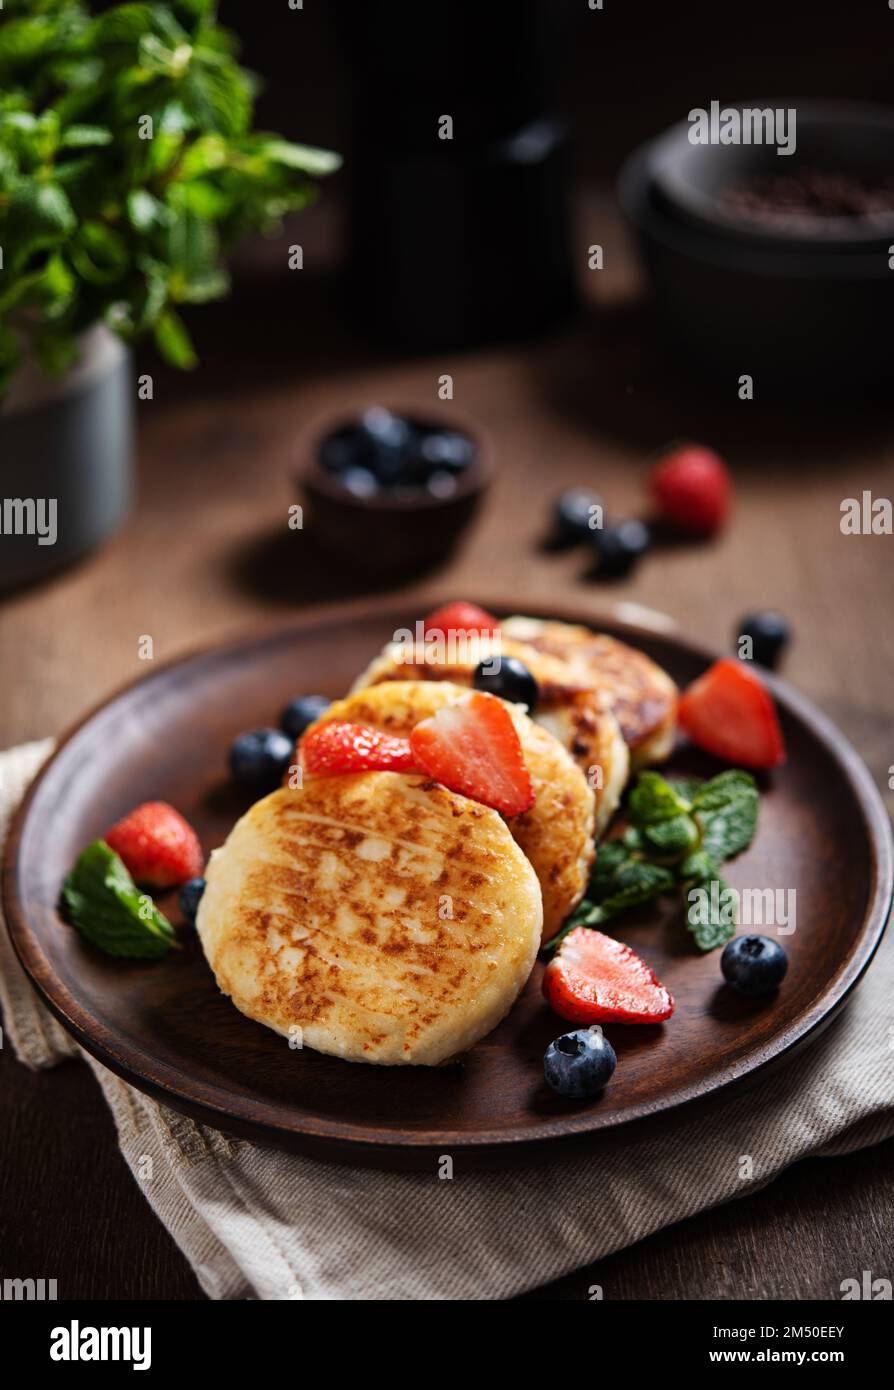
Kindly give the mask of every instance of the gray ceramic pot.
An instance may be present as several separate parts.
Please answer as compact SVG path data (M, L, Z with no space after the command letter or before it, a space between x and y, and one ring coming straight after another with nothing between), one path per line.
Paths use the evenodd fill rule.
M122 342L100 325L83 336L81 361L63 378L51 381L30 363L17 375L7 396L0 403L0 588L27 582L76 559L111 533L128 514L132 493L133 453L133 389L130 355Z

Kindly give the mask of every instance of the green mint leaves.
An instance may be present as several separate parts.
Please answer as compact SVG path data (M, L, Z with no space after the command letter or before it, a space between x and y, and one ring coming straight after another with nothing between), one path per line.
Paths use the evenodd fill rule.
M686 923L698 948L707 951L722 945L735 933L735 900L721 875L721 864L746 849L754 837L758 814L758 793L752 775L735 769L704 782L693 779L666 779L652 770L641 773L627 798L628 825L621 837L600 845L586 897L546 949L551 950L576 926L598 927L624 911L679 888L686 906Z
M173 927L148 896L141 894L120 858L101 840L97 840L83 851L63 884L61 902L63 916L87 940L110 955L147 959L160 959L176 944Z
M76 359L78 335L100 321L129 341L150 333L167 361L187 370L196 357L179 309L227 294L226 252L246 231L269 228L313 199L317 179L339 167L337 155L252 129L256 78L238 63L236 37L217 23L213 0L113 4L97 15L86 0L7 0L0 10L0 242L6 259L0 281L0 394L26 352L33 353L47 372L62 372Z

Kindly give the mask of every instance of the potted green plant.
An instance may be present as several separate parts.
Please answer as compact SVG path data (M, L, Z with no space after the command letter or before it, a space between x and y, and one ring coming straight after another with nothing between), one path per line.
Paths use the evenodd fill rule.
M217 23L215 0L116 4L94 14L84 0L6 0L0 11L0 581L15 582L75 557L112 529L125 514L130 494L132 386L128 344L150 333L165 360L189 370L196 359L181 308L224 296L229 289L225 252L247 231L268 228L312 199L316 177L337 168L338 156L253 129L255 77L239 65L235 37Z

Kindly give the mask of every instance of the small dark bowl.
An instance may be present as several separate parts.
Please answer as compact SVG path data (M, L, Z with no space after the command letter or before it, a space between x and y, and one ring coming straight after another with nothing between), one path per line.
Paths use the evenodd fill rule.
M305 460L299 475L304 511L304 526L322 545L355 573L371 576L396 576L432 568L447 559L474 515L489 486L493 470L490 447L482 431L451 409L389 407L393 413L420 425L463 433L474 443L474 460L457 478L456 488L448 498L437 498L422 488L383 489L368 498L359 498L345 488L337 476L324 468L320 461L320 445L330 434L355 422L360 414L331 418L310 429L303 449Z
M621 171L618 190L622 207L636 229L663 326L674 347L705 372L735 382L742 373L753 376L756 394L833 388L837 391L874 387L894 376L894 360L888 348L894 303L894 273L888 265L894 233L883 219L836 218L823 228L781 227L735 215L718 197L724 187L748 174L791 173L804 168L833 168L856 174L894 169L894 114L885 108L841 103L797 104L797 149L792 156L777 156L774 146L692 146L685 121L634 153ZM752 106L788 106L788 102L766 101Z

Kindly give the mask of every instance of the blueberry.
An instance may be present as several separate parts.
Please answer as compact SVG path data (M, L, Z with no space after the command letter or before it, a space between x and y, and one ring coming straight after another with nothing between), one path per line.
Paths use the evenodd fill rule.
M602 528L597 524L603 520L602 501L598 494L582 488L572 488L562 493L554 506L554 526L558 537L570 544L592 539L593 532Z
M206 886L206 880L200 876L187 880L181 887L178 898L180 909L185 919L190 922L194 922L197 914L198 907Z
M409 445L412 435L412 429L408 422L380 406L374 406L363 412L360 421L360 431L365 433L377 449L392 451L403 450Z
M538 683L526 665L516 657L495 657L481 662L474 672L473 685L477 690L497 696L510 702L525 704L531 711L536 707L539 697Z
M379 490L379 479L369 468L358 466L352 466L339 475L341 482L345 489L358 499L366 499L372 496Z
M467 436L457 431L427 431L422 434L418 448L420 458L424 463L437 469L458 473L468 468L474 460L475 451L473 441Z
M414 482L414 456L416 448L415 431L409 422L381 407L377 406L364 411L357 431L369 445L370 452L365 464L380 485L387 487Z
M437 469L430 474L425 485L429 493L436 498L445 499L454 495L457 486L456 477L453 473L443 469Z
M601 1027L579 1029L563 1035L551 1042L544 1055L544 1073L546 1081L558 1095L571 1099L582 1099L593 1095L602 1090L614 1073L617 1062L615 1051L603 1036Z
M789 630L785 619L776 611L768 610L748 615L741 620L737 638L748 637L752 643L751 659L763 666L771 669L775 668L783 651L789 640Z
M326 471L336 475L343 474L352 466L367 466L373 452L369 441L353 425L331 433L321 443L319 449L321 465Z
M283 731L272 729L257 729L239 735L232 744L229 756L229 766L234 779L239 783L261 793L273 790L279 786L292 760L293 742Z
M721 969L727 983L739 993L747 997L759 997L774 992L782 982L788 967L788 958L786 952L775 940L760 935L734 937L724 949L721 959Z
M280 727L293 741L298 739L312 723L322 716L332 703L328 698L321 695L305 695L293 699L283 710L280 717Z
M592 535L598 561L598 573L605 576L620 577L627 574L649 547L651 538L648 526L636 519L630 519L608 528L593 531Z

